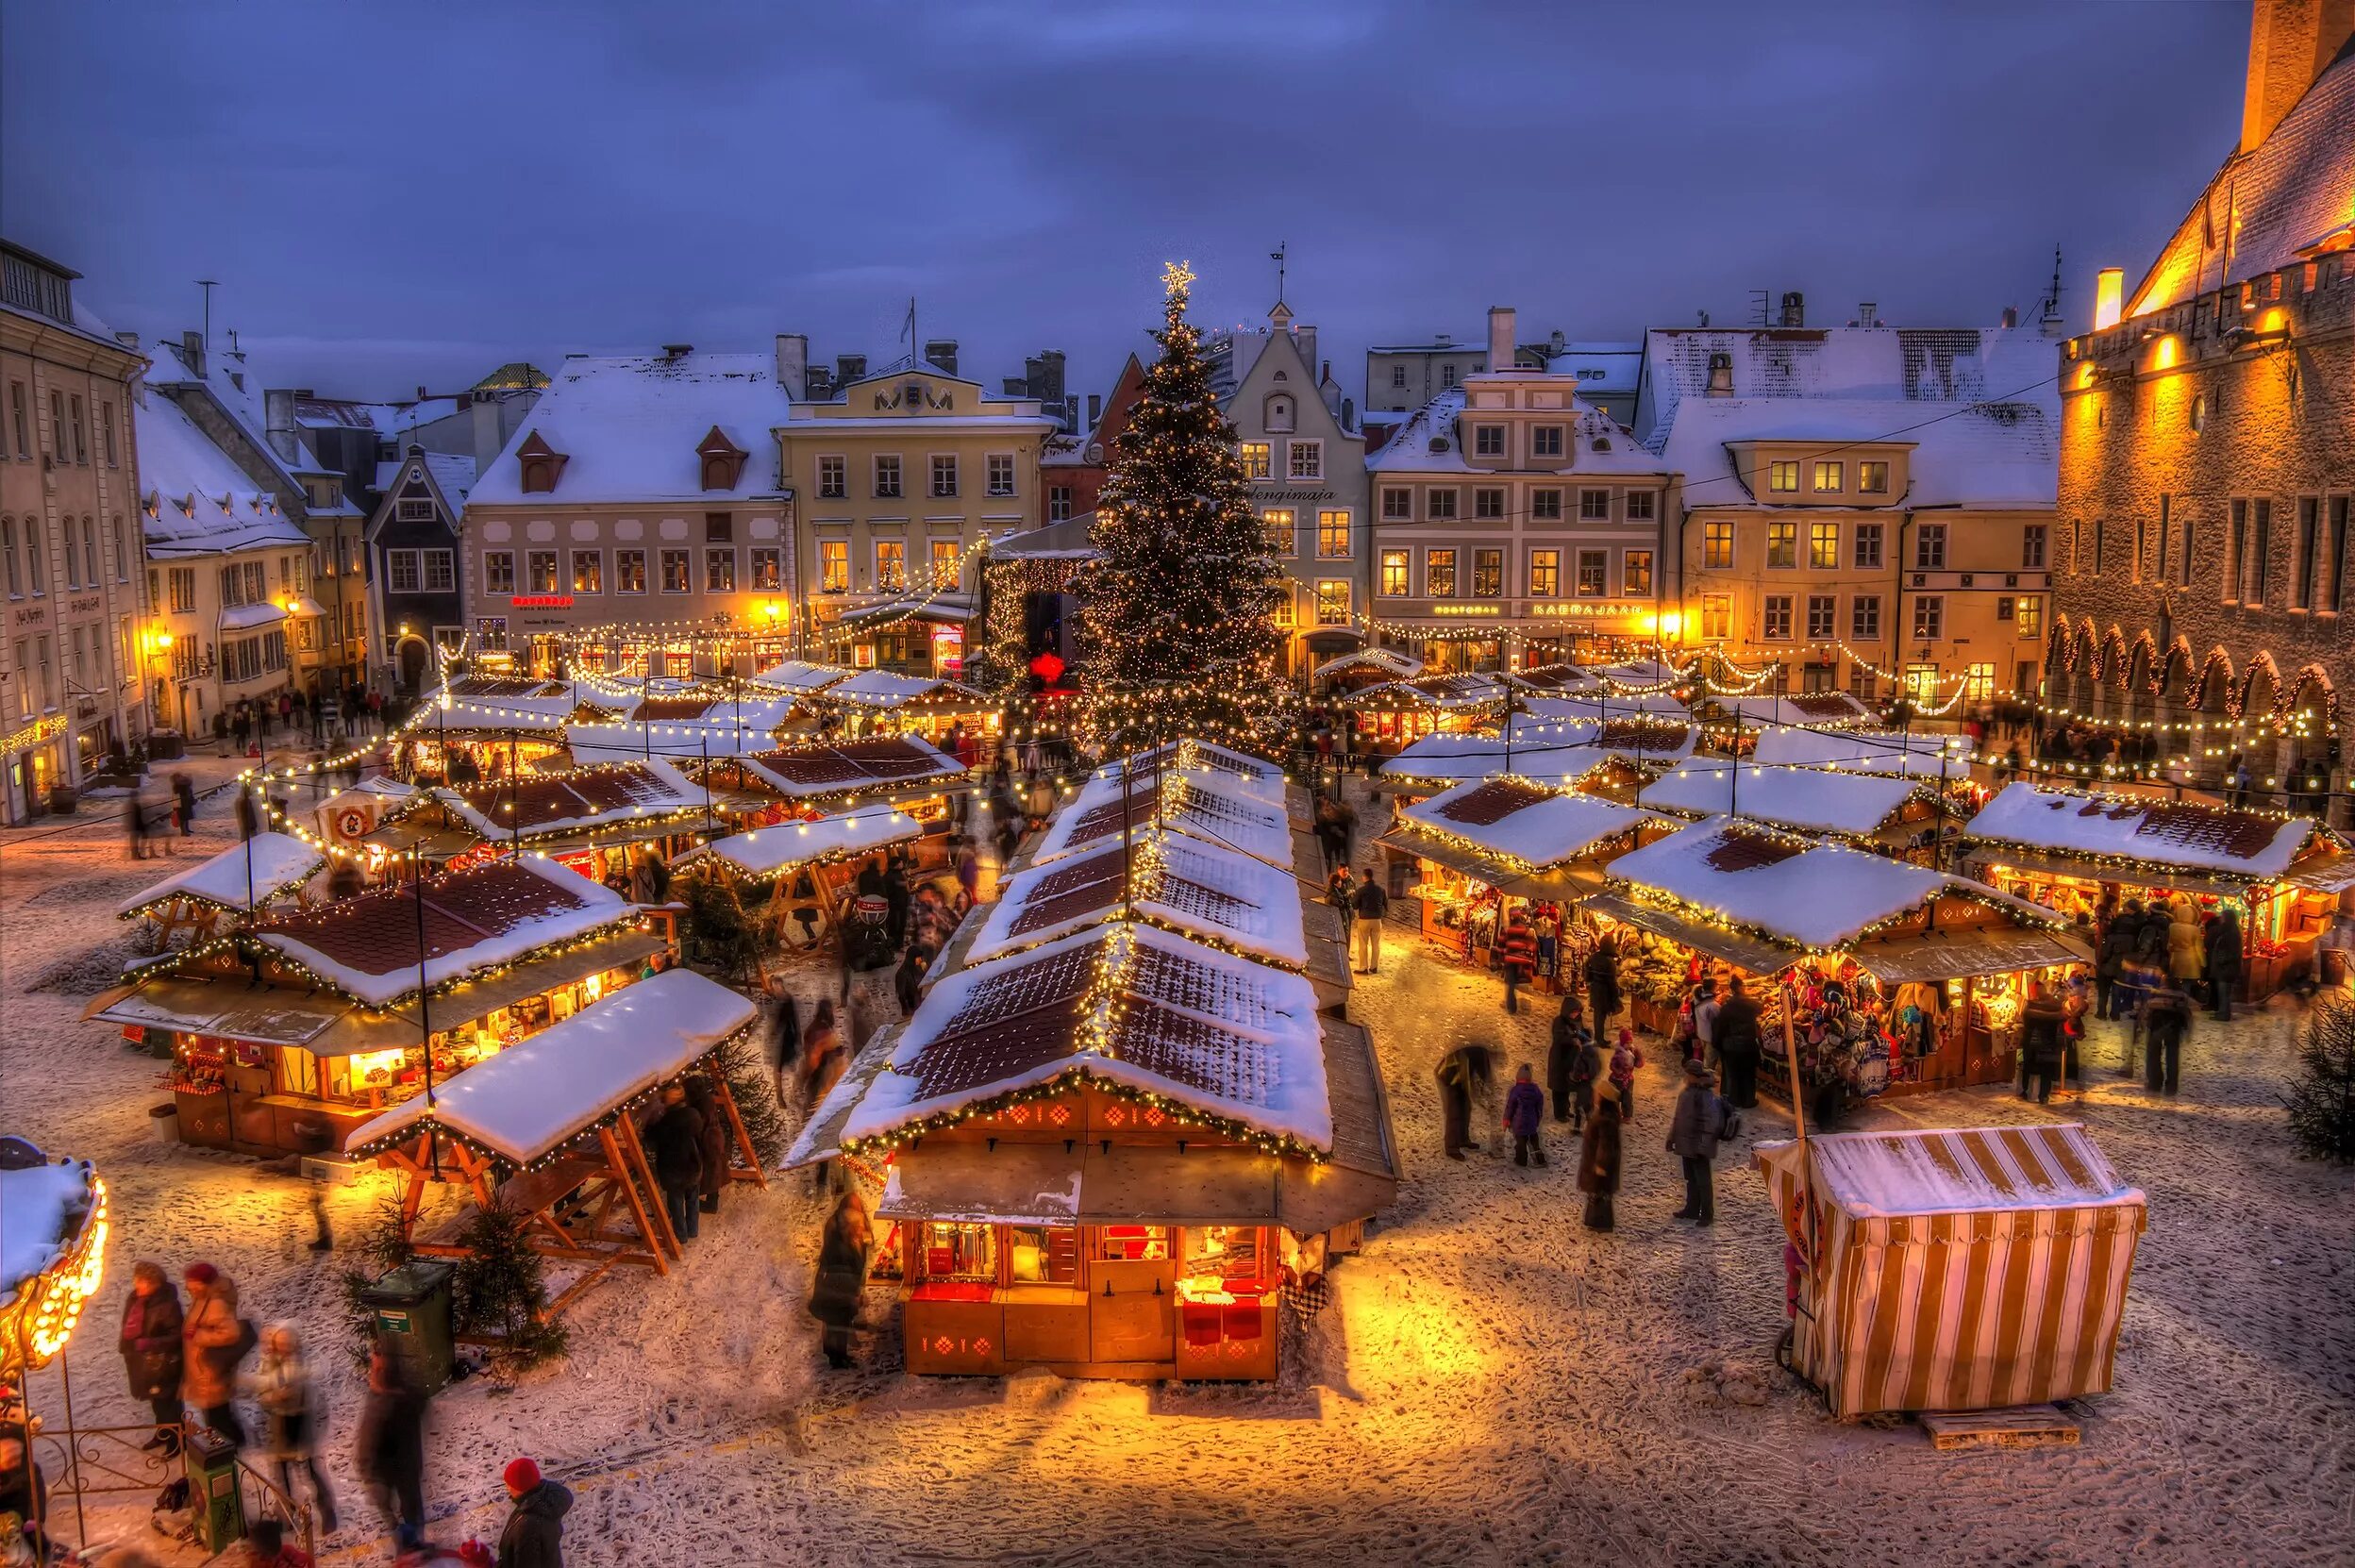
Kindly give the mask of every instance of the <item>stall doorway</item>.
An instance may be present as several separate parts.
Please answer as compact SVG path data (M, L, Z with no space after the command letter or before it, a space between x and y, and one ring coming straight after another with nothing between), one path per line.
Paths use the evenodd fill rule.
M1090 1359L1100 1363L1171 1362L1175 1354L1174 1313L1176 1277L1169 1227L1158 1226L1107 1226L1094 1232L1090 1273Z

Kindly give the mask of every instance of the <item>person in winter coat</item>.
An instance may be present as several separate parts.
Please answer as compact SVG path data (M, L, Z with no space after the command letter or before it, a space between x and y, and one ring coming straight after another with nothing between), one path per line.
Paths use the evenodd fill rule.
M930 959L930 950L920 942L908 949L894 976L894 991L903 1017L914 1011L921 998L923 979Z
M780 1109L789 1108L792 1102L790 1089L802 1047L802 1033L798 1000L779 985L776 990L776 1006L772 1016L773 1056L776 1066L777 1098Z
M2206 956L2196 908L2190 898L2179 895L2171 904L2165 964L2168 975L2180 989L2192 993L2203 978Z
M180 833L183 838L192 836L193 824L197 811L197 798L192 777L187 772L175 772L171 776L172 789L177 805L177 820Z
M333 1534L339 1526L334 1497L315 1455L315 1444L322 1426L314 1380L301 1354L298 1336L292 1325L278 1322L263 1334L259 1352L247 1386L266 1418L266 1454L276 1461L280 1488L291 1501L298 1496L293 1475L299 1469L307 1474L324 1534Z
M2103 927L2096 963L2096 1017L2105 1020L2122 1016L2113 1000L2116 984L2129 963L2134 959L2140 947L2143 920L2141 900L2130 897Z
M2178 1092L2180 1051L2191 1031L2196 1010L2191 996L2172 983L2163 981L2150 993L2144 1005L2142 1020L2146 1043L2146 1081L2149 1091L2173 1095Z
M662 1110L646 1129L645 1143L662 1192L672 1231L680 1243L697 1237L702 1179L703 1119L688 1102L683 1084L674 1081L661 1091Z
M1685 1204L1674 1217L1694 1220L1697 1226L1713 1225L1713 1160L1728 1127L1729 1108L1716 1093L1716 1075L1699 1064L1687 1064L1685 1085L1677 1105L1665 1146L1681 1159L1687 1194Z
M181 1397L183 1371L183 1316L178 1296L160 1265L142 1259L134 1265L132 1291L125 1304L118 1343L132 1397L149 1402L157 1431L143 1447L161 1450L166 1459L178 1452L183 1408Z
M1599 1232L1614 1229L1614 1197L1619 1186L1622 1155L1620 1120L1615 1097L1606 1092L1599 1099L1582 1137L1577 1183L1579 1190L1587 1195L1582 1222L1586 1227Z
M234 1281L208 1262L197 1262L184 1271L183 1281L190 1296L183 1326L182 1395L187 1404L197 1409L205 1425L240 1448L247 1439L233 1406L238 1370L244 1345L244 1326L238 1314L238 1293Z
M1538 1137L1545 1109L1545 1097L1534 1081L1532 1065L1525 1062L1517 1069L1515 1081L1505 1096L1503 1125L1512 1137L1515 1165L1527 1166L1532 1162L1541 1167L1548 1163Z
M688 1077L684 1084L688 1103L701 1120L701 1166L698 1192L700 1212L716 1214L729 1168L728 1146L730 1129L722 1112L710 1078L698 1073Z
M411 1384L390 1342L380 1338L372 1348L367 1376L367 1393L355 1443L355 1463L370 1498L382 1512L401 1552L415 1550L423 1541L425 1508L423 1500L425 1397Z
M1733 1105L1746 1109L1755 1105L1755 1083L1762 1052L1759 1005L1745 993L1743 980L1737 976L1729 980L1726 999L1720 1004L1712 1022L1712 1039Z
M1351 898L1354 922L1349 929L1353 973L1378 974L1381 932L1388 907L1387 892L1377 877L1373 866L1365 868Z
M1509 1013L1518 1013L1518 989L1529 983L1534 974L1536 959L1535 939L1522 908L1517 905L1507 918L1496 942L1497 959L1505 983L1504 1009Z
M1620 1009L1621 995L1618 980L1617 956L1612 938L1605 937L1589 956L1585 964L1585 975L1592 1025L1599 1035Z
M826 1224L808 1310L822 1324L822 1344L829 1365L838 1369L851 1367L850 1344L863 1294L874 1237L863 1196L856 1187L844 1193Z
M2212 990L2211 1001L2216 1020L2230 1022L2233 996L2242 975L2243 963L2241 930L2237 912L2230 903L2225 903L2205 931L2206 974Z
M2050 995L2042 982L2030 982L2030 999L2022 1012L2020 1049L2023 1068L2021 1098L2030 1098L2030 1082L2036 1084L2033 1096L2039 1104L2047 1103L2065 1059L2066 1038L2066 1012L2061 1001Z
M521 1456L506 1465L502 1478L514 1506L499 1541L495 1568L562 1568L562 1519L574 1501L568 1489L543 1477L534 1459Z
M1581 1005L1574 995L1565 993L1555 1020L1551 1024L1547 1063L1547 1085L1552 1100L1553 1120L1571 1124L1575 1129L1582 1120L1584 1108L1576 1076L1582 1051L1592 1043L1584 1026ZM1592 1102L1593 1074L1584 1080L1584 1102Z
M1608 1065L1609 1083L1618 1106L1622 1122L1631 1122L1633 1118L1632 1102L1636 1071L1645 1064L1645 1057L1636 1043L1633 1030L1623 1026L1618 1032L1616 1044Z
M1445 1158L1462 1161L1466 1149L1477 1150L1480 1146L1470 1135L1473 1091L1487 1075L1489 1058L1484 1048L1466 1045L1441 1058L1434 1074L1443 1100L1444 1142Z

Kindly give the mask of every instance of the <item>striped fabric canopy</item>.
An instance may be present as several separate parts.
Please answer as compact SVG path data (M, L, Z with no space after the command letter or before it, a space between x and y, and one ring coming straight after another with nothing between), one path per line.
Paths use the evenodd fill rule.
M1846 1133L1760 1145L1756 1157L1793 1239L1807 1258L1794 1359L1843 1419L1880 1410L1953 1411L2037 1403L2108 1391L2133 1256L2146 1215L2143 1193L2123 1184L2081 1125Z

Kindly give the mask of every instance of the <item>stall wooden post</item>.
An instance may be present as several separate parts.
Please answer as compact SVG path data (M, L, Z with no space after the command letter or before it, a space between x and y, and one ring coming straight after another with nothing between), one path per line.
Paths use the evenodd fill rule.
M656 1240L658 1253L667 1248L671 1257L683 1259L683 1245L672 1226L660 1184L638 1132L632 1116L625 1112L606 1132L607 1137L616 1136L635 1159L637 1172L643 1176L648 1198L651 1203L655 1227L646 1233ZM631 1187L634 1195L636 1188L633 1180Z
M660 1226L650 1216L639 1191L636 1176L610 1126L598 1129L599 1143L612 1169L616 1172L641 1234L647 1239L658 1275L668 1275L665 1247L675 1256L678 1246L669 1228L667 1210L661 1208L658 1187L655 1213L660 1216ZM619 1118L619 1126L628 1128L628 1116Z
M765 1189L765 1174L719 1060L719 1053L715 1051L703 1059L715 1100L726 1115L737 1147L743 1157L746 1170L741 1173L732 1169L725 1175L731 1180L751 1180Z
M1782 1024L1785 1038L1787 1070L1791 1087L1791 1094L1795 1138L1801 1146L1801 1184L1805 1185L1804 1144L1807 1136L1803 1097L1797 1055L1794 1017L1796 1000L1786 978L1782 983L1785 991Z

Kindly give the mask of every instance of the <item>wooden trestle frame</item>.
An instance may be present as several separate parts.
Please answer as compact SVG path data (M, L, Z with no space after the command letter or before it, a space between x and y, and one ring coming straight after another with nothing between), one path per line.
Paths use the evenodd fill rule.
M663 1276L682 1254L639 1128L639 1113L626 1112L571 1140L560 1155L540 1167L500 1175L506 1164L455 1137L442 1141L438 1165L434 1146L439 1131L429 1123L411 1143L384 1149L375 1156L380 1164L402 1174L401 1239L422 1256L464 1258L469 1249L450 1240L420 1240L415 1232L426 1187L435 1180L460 1182L482 1208L504 1207L526 1214L526 1238L539 1254L593 1265L547 1304L546 1316L555 1317L619 1264L645 1267ZM741 1165L731 1159L727 1179L765 1187L767 1178L713 1049L687 1069L706 1073L716 1103L727 1118Z

